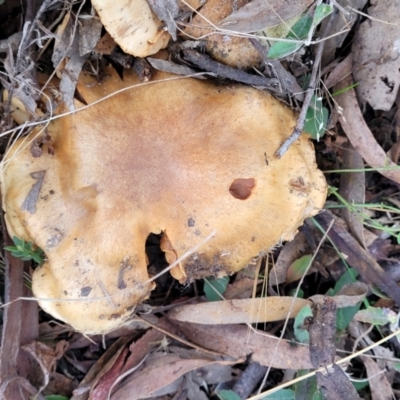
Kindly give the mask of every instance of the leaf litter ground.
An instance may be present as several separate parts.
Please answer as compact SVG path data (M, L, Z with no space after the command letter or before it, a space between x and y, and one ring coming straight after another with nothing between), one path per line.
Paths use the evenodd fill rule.
M172 56L168 61L136 59L122 52L94 17L89 4L46 1L36 6L30 2L24 10L18 2L7 0L0 4L1 27L0 47L2 88L17 96L38 121L37 106L47 115L38 90L56 69L61 77L60 94L66 104L72 104L77 78L82 68L100 71L103 64L110 63L120 70L128 66L134 68L144 81L151 76L152 66L181 74L204 72L221 78L269 88L300 110L299 101L312 101L302 109L307 128L321 139L315 143L319 167L324 171L331 189L324 212L306 223L294 239L218 285L211 280L181 287L165 273L157 281L157 288L129 325L107 335L87 337L54 320L39 309L35 301L17 299L31 299L30 274L35 265L5 252L2 258L2 335L0 359L0 394L6 399L168 399L312 398L319 395L329 399L399 398L399 344L396 337L398 327L400 229L398 223L400 206L398 161L400 152L399 47L398 0L391 0L383 6L376 1L354 1L351 8L342 1L332 2L334 11L321 22L313 24L317 4L310 1L299 1L289 10L282 1L231 1L209 0L203 8L193 2L177 11L175 2L150 1L154 10L178 39L170 48ZM4 96L1 105L2 154L15 136L28 133L18 129L10 117L11 103ZM155 275L166 266L158 235L148 238L147 249L151 273ZM267 48L274 43L273 51L280 59L266 60ZM282 21L289 31L272 32L272 28ZM4 247L13 245L2 224ZM300 39L290 45L296 52L288 54L286 39ZM309 25L304 34L296 33L297 26L304 30L305 22ZM274 390L276 397L256 393ZM227 64L221 64L221 54L228 54ZM302 88L313 88L304 96ZM35 143L35 152L43 145ZM183 39L182 30L190 37Z

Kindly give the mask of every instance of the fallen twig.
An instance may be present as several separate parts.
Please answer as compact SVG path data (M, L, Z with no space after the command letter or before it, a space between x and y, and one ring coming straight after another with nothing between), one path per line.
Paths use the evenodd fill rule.
M322 40L316 45L316 53L308 87L306 93L304 100L297 122L296 126L291 134L284 142L280 147L275 154L280 159L286 152L291 145L298 139L302 132L306 117L306 114L315 90L317 74L319 70L325 42L326 41ZM326 38L329 34L335 16L338 11L336 9L330 16L328 21L321 35L321 39Z
M259 86L268 88L270 92L277 94L281 94L279 80L275 78L268 78L250 74L245 72L222 64L212 59L206 55L193 50L184 50L183 53L185 60L208 72L213 73L222 78L224 78L254 86Z

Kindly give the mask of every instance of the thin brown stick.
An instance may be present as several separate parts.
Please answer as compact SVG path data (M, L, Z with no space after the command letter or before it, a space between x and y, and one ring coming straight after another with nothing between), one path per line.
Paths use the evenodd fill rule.
M280 147L275 154L279 159L285 154L288 149L300 136L302 132L304 125L307 111L314 93L315 88L321 60L323 52L325 41L323 40L317 44L316 49L316 53L313 67L309 83L304 100L296 125L292 133L284 142ZM321 35L322 39L327 37L331 29L332 24L338 10L335 10L330 16L328 21Z
M254 86L265 87L272 93L281 94L279 83L279 80L275 78L270 78L254 75L248 73L222 64L212 59L206 55L193 50L184 50L183 53L184 59L195 65L205 71L213 73L222 78L224 78Z

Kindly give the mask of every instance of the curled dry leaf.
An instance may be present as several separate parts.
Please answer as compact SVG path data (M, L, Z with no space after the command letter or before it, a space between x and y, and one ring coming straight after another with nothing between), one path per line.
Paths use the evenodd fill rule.
M390 160L386 155L384 151L378 144L366 123L361 112L354 89L349 89L349 86L353 83L351 77L348 77L335 87L335 91L346 88L345 92L337 96L337 102L341 108L340 121L343 128L348 138L355 149L372 168L379 168L378 172L397 183L400 183L400 170L397 165Z
M363 9L368 0L352 0L350 4L347 0L337 0L335 4L339 4L345 11L336 13L332 20L331 32L335 32L335 35L334 35L325 41L323 55L321 64L323 68L335 59L336 49L341 47L344 41L347 37L354 24L357 22L357 14L353 11L347 10L350 5L354 10L359 10ZM328 21L327 20L322 22L322 29ZM341 34L336 34L340 32L344 32Z
M362 157L359 154L351 145L348 144L343 146L343 169L352 170L351 172L342 173L340 179L340 185L339 192L343 198L351 204L363 204L365 201L365 174L363 170L364 164ZM364 236L364 227L362 219L363 207L358 208L356 213L346 207L342 209L342 216L355 238L366 248Z
M121 399L137 400L151 397L159 390L166 387L188 372L217 363L226 364L231 364L235 361L224 361L220 358L214 358L200 354L194 355L192 353L192 358L185 359L176 354L167 354L155 353L146 359L143 369L134 373L131 377L129 377L121 388L114 392L111 398L113 400Z
M308 8L313 2L313 0L298 0L287 2L289 1L275 0L253 0L228 16L218 23L218 27L235 32L246 33L251 33L263 30L275 26L300 14Z
M372 18L364 21L356 31L352 46L353 58L353 71L355 79L359 84L356 89L358 96L364 105L367 101L375 110L383 110L387 111L391 109L396 98L400 85L400 27L398 23L400 19L400 5L399 0L388 0L384 2L376 0L370 2L372 6L368 8L368 13Z
M180 321L184 321L202 324L213 324L254 323L284 320L289 313L291 318L295 317L302 307L312 304L309 300L291 297L278 297L257 298L211 302L192 305L179 306L170 311L167 317Z
M291 264L297 259L301 257L304 253L304 251L309 249L305 235L301 232L298 232L295 237L291 242L285 244L281 250L279 254L278 258L276 262L269 273L268 281L270 286L277 286L286 281L287 271Z
M364 284L360 282L355 282L344 286L332 299L336 304L337 308L341 308L354 306L364 300L366 296L368 291L368 287ZM314 295L308 299L314 302L322 302L324 295Z
M56 38L52 55L52 61L57 75L61 80L59 84L59 90L62 96L64 102L70 111L74 110L74 104L73 100L77 81L83 65L90 53L81 54L80 49L87 51L90 40L85 44L81 43L78 32L75 28L76 20L71 13L67 13L58 27L56 33ZM96 23L98 32L101 27ZM83 26L79 33L84 32ZM86 19L84 25L88 23ZM95 31L93 34L96 37ZM94 46L93 44L92 51Z
M177 74L185 76L188 75L192 75L196 74L196 71L185 65L179 64L177 64L169 60L159 59L149 57L145 59L149 62L152 67L160 71L162 71ZM198 78L202 78L200 75Z
M95 389L99 381L101 381L103 376L107 375L108 371L112 371L116 362L119 362L121 354L125 352L127 343L132 339L132 336L122 336L115 341L99 359L95 362L77 388L74 392L74 395L71 400L84 400L88 399L88 391L93 392ZM117 369L121 367L117 365Z
M371 391L371 395L373 400L380 400L393 399L396 397L393 391L392 386L388 379L385 375L385 369L380 367L377 362L373 359L367 356L360 356L365 366L370 387Z
M178 0L147 0L151 8L158 17L161 20L165 22L168 32L172 36L173 40L177 40L177 32L176 26L175 19L178 15L179 8L178 7Z
M79 54L82 56L92 52L96 46L101 36L102 24L97 18L92 17L85 19L81 19L79 25L78 24L79 30Z
M44 250L47 261L33 272L32 289L42 308L55 317L86 333L104 333L123 325L131 316L136 306L149 296L154 284L148 275L145 243L150 233L163 234L162 247L168 251L167 256L170 263L188 252L193 253L172 269L171 274L182 283L206 276L224 276L244 268L253 257L285 240L291 240L305 218L316 214L325 203L326 183L322 173L316 168L314 148L305 134L290 149L286 157L278 160L273 154L295 126L295 115L269 94L239 85L226 86L157 72L149 85L140 85L68 116L52 121L48 128L55 154L49 154L44 146L42 157L34 158L21 141L17 141L8 154L1 178L3 205L10 234L31 242ZM124 71L124 80L110 67L105 73L106 78L100 83L90 75L82 75L77 85L80 96L89 105L108 94L140 83L133 71ZM31 172L46 171L34 214L20 209L32 186ZM83 106L76 99L75 106Z

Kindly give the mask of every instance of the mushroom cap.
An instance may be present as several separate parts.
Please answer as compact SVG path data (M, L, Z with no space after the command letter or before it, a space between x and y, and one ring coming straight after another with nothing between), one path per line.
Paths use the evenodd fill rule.
M90 334L112 331L129 319L136 305L147 298L154 284L149 282L145 242L150 233L163 233L162 246L171 262L200 243L214 231L213 237L170 271L181 283L207 276L222 276L243 269L253 257L285 240L291 240L305 218L316 214L324 204L327 188L323 174L317 169L313 145L305 134L294 143L282 159L277 159L273 154L293 130L296 121L294 113L267 93L240 85L224 85L157 72L150 84L136 86L76 113L52 121L48 128L55 154L47 153L45 143L42 157L33 158L28 145L35 133L14 143L3 164L1 184L6 222L10 234L34 243L45 251L46 262L34 271L32 281L33 291L43 309L55 317L72 325L76 330ZM110 67L101 83L82 73L77 88L81 99L90 104L117 90L140 83L132 71L124 71L123 81ZM76 109L83 105L76 100Z
M146 0L92 0L92 4L99 16L105 28L115 41L126 53L139 57L145 57L156 53L161 49L166 47L170 39L169 33L164 29L164 25L151 9Z

